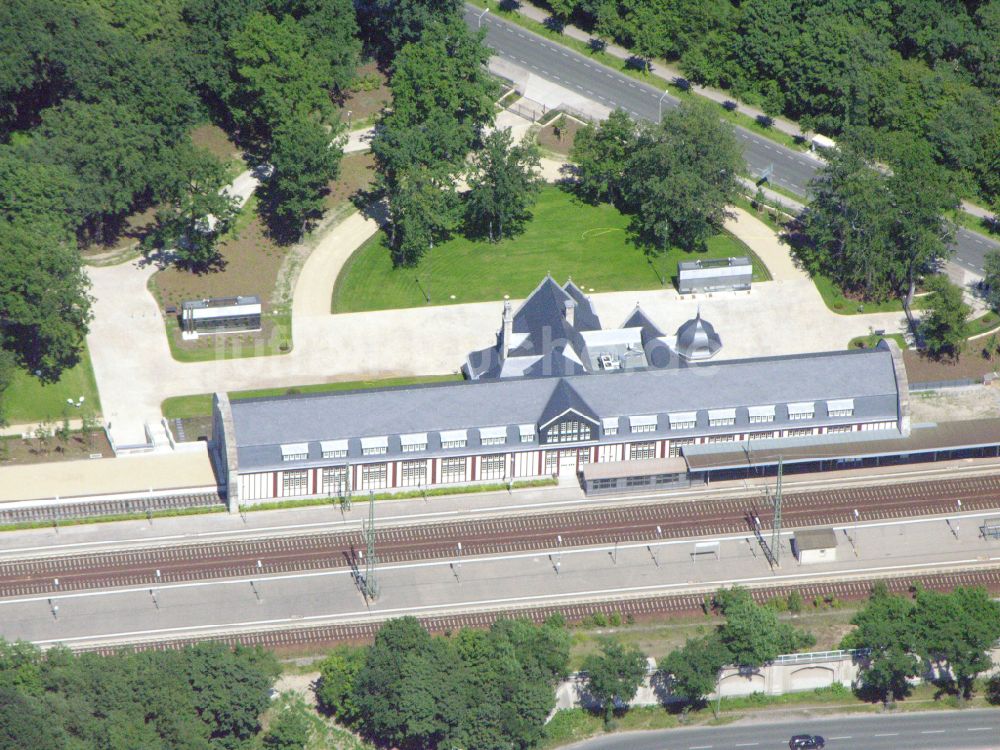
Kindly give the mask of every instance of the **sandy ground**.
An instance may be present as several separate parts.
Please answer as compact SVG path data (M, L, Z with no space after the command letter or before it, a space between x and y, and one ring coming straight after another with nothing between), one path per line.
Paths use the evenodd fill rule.
M911 419L913 423L955 421L1000 416L1000 386L994 384L987 386L979 385L925 392L913 392L910 397Z
M279 693L292 691L300 694L309 706L316 707L316 698L313 690L313 686L320 676L319 671L305 674L284 674L278 679L274 685L274 689Z

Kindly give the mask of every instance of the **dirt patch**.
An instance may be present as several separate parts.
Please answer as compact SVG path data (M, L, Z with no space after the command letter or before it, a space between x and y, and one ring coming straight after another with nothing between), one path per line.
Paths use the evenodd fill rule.
M304 674L284 674L274 683L274 688L278 693L293 692L300 694L307 704L316 708L316 698L313 689L313 685L320 677L320 672L312 672Z
M210 152L222 161L226 162L240 158L240 152L235 143L231 140L226 132L214 124L206 123L193 129L190 134L191 141L197 147L202 148Z
M913 349L902 352L909 382L914 383L972 378L979 378L998 369L1000 364L983 357L980 351L982 342L972 342L958 360L934 360Z
M341 161L339 178L329 184L329 192L324 200L324 205L327 210L337 208L349 200L360 190L369 188L375 178L374 157L370 152L346 154Z
M995 384L987 386L980 385L942 390L913 392L910 396L911 419L914 423L929 422L947 422L1000 416L1000 388Z
M103 458L112 458L114 454L103 430L97 430L87 435L80 432L71 433L66 441L54 436L42 441L34 438L24 439L17 437L0 438L0 465L26 464L85 459L98 454Z
M391 89L387 86L387 76L379 70L375 63L369 63L357 68L357 79L354 87L358 90L349 92L340 107L342 120L346 123L350 120L350 128L356 128L368 121L381 111L391 100ZM349 110L351 114L349 119L347 115Z
M540 129L536 137L539 145L545 149L566 156L572 148L576 133L585 126L572 118L566 117L564 127L556 127L561 118L557 117L555 121Z

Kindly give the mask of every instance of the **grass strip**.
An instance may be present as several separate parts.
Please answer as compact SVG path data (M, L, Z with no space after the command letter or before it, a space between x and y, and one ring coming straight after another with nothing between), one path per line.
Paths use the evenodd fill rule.
M94 524L119 521L142 520L170 517L187 516L226 512L227 508L223 505L216 506L199 506L183 508L154 510L148 513L143 512L81 517L42 521L29 521L0 525L0 532L30 529Z

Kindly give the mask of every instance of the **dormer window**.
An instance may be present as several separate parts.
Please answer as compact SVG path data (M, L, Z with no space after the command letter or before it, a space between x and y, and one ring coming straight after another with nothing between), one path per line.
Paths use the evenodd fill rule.
M714 427L731 426L735 425L736 411L734 407L727 409L713 409L708 411L709 426Z
M632 433L653 432L657 429L657 419L656 415L647 415L645 416L633 416L629 417L630 429Z
M442 449L447 449L464 448L467 444L467 430L459 430L441 431L440 436Z
M401 449L403 453L424 451L427 447L427 433L414 433L412 434L405 434L400 436Z
M671 430L677 430L692 429L696 427L697 421L697 412L688 412L672 413L668 415L668 418Z
M327 459L344 458L348 457L348 440L347 439L335 440L321 441L320 445L322 457Z
M854 415L854 399L837 399L826 401L828 416L832 418L839 417L849 417Z
M602 418L602 428L605 436L614 436L618 434L619 424L619 419L616 417Z
M479 428L481 445L485 446L492 445L501 445L506 443L507 437L507 426L498 426L494 427Z
M518 426L519 435L521 443L530 443L535 441L535 436L536 432L534 424L523 424Z
M282 461L295 461L308 459L308 443L296 443L294 444L283 444L280 446Z
M773 422L775 417L775 405L765 405L763 406L752 406L748 408L749 423L753 424Z
M362 454L366 456L375 455L383 455L387 453L388 443L388 438L385 436L379 436L377 437L367 437L361 438Z
M809 420L814 418L815 412L815 406L814 402L794 402L787 405L789 420L795 421L800 420Z

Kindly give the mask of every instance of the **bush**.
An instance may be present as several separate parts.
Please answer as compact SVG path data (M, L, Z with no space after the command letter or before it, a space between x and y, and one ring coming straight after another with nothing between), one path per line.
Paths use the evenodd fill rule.
M986 683L986 700L992 705L1000 706L1000 674L997 674L988 679Z
M804 607L804 600L801 594L798 590L793 590L788 594L787 601L787 607L788 611L794 614L800 613Z
M594 612L591 617L594 626L599 627L606 627L608 624L608 618L601 612Z

